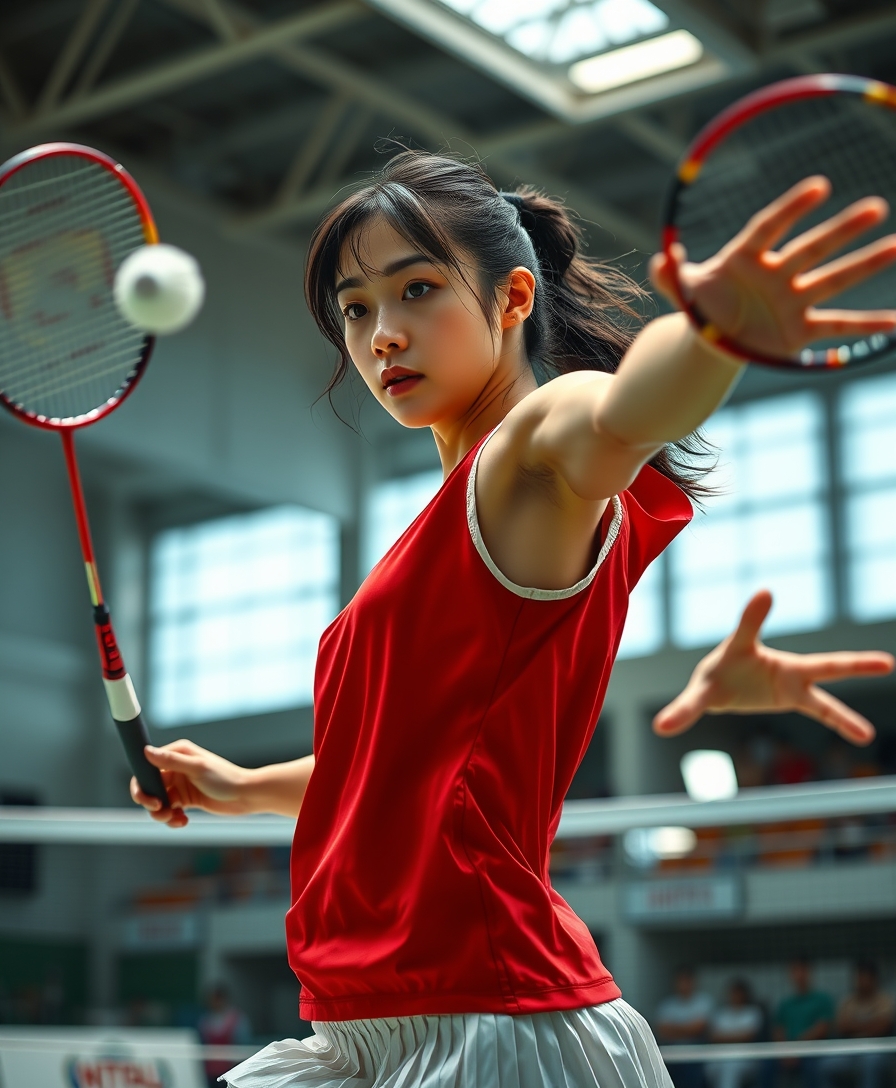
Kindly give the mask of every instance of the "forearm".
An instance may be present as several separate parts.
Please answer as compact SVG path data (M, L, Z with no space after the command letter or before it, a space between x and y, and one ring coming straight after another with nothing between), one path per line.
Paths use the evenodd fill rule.
M249 813L273 813L294 818L298 815L314 766L314 756L310 755L289 762L277 763L246 771L242 792Z
M742 371L743 364L714 348L694 330L686 316L680 313L665 316L651 322L639 334L627 352L617 373L595 411L594 428L609 441L644 450L644 461L665 444L681 439L702 424L725 399Z

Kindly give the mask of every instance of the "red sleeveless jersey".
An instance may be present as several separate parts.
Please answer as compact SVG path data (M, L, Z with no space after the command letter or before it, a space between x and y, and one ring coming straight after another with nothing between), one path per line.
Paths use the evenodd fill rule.
M568 590L546 591L515 586L493 564L479 535L474 496L475 474L484 439L457 466L436 496L376 567L320 640L315 685L315 766L298 820L292 851L292 905L286 920L289 961L302 985L301 1016L319 1021L469 1012L529 1013L594 1005L620 996L587 928L549 884L549 853L567 790L594 731L625 618L629 593L645 569L693 515L689 501L674 484L647 466L630 489L611 502L601 525L602 544L594 569Z

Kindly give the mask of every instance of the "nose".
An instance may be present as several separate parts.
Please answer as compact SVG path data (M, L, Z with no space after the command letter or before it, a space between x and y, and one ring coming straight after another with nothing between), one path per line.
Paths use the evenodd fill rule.
M371 347L374 355L380 359L388 358L394 354L406 350L408 346L408 339L406 334L389 321L382 318L378 322L372 338Z

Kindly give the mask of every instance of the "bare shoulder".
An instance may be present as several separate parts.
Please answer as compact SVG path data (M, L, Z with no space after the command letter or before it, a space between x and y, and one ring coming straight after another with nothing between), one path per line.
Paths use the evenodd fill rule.
M537 435L548 425L551 431L558 434L562 430L571 431L578 427L590 431L592 427L592 411L595 398L608 390L613 381L613 376L603 372L586 370L572 372L556 377L533 391L511 409L500 427L508 437L504 440L521 445L538 444Z
M608 497L610 493L593 487L595 458L602 461L606 443L596 434L595 423L597 409L612 386L615 377L602 372L578 371L560 376L533 391L510 410L483 455L482 466L484 472L508 479L519 474L533 474L539 478L555 477L561 490L568 490L570 502L577 498L587 502Z

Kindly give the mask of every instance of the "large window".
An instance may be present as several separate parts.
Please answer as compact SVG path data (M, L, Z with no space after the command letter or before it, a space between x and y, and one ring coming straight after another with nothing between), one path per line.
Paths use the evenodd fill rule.
M829 563L829 535L823 401L816 393L806 392L763 400L719 411L705 426L708 439L720 448L720 463L711 480L721 490L673 544L670 552L672 641L683 647L707 645L729 633L748 598L759 587L771 589L776 602L765 628L767 634L805 631L821 627L831 619L833 610Z
M639 657L654 653L662 647L665 640L665 632L663 598L664 571L665 561L662 556L650 565L630 596L628 612L618 654L618 658Z
M433 470L384 481L375 486L369 495L365 511L362 553L363 574L367 574L429 502L441 486L443 479L441 470Z
M339 535L336 518L289 505L158 533L151 547L150 590L150 704L153 723L164 726L234 717L311 704L316 645L322 632L338 611Z
M879 620L896 616L896 373L882 377L856 381L846 387L840 400L841 446L841 475L847 491L844 506L844 535L848 561L847 578L848 609L852 618L860 622Z

